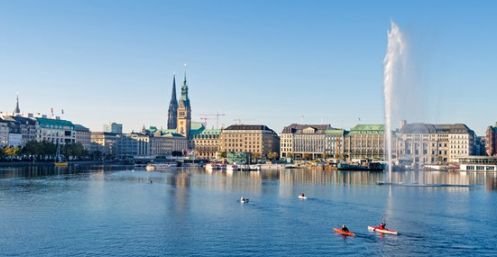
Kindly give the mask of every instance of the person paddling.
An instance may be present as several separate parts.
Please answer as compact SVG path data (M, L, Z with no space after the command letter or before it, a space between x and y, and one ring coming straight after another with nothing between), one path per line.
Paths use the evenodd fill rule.
M385 221L383 221L379 224L381 225L379 226L381 230L386 230L386 225Z
M344 232L349 232L349 230L343 223L342 230Z

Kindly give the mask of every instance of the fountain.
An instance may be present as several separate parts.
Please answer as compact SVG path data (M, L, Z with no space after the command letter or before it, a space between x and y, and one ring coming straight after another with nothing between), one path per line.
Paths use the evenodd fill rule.
M394 99L393 95L396 83L398 83L398 75L401 70L404 47L403 37L399 30L398 26L391 20L391 29L388 33L388 41L387 50L383 65L384 65L384 90L385 112L385 134L386 138L387 160L388 175L391 183L392 175L392 124L393 103Z

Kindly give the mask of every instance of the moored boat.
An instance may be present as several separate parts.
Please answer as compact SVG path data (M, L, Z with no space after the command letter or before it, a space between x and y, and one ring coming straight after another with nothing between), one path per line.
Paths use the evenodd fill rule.
M338 228L334 228L334 232L347 236L355 236L355 234L349 231L343 231L343 230Z
M169 165L165 163L151 163L147 165L146 168L147 171L162 170L169 168Z
M388 229L382 229L378 226L368 226L368 230L371 231L372 231L388 234L393 234L397 235L398 233L397 231Z

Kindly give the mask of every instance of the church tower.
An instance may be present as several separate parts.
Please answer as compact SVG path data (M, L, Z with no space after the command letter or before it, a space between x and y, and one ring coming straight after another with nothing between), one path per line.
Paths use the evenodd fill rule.
M20 114L19 103L19 98L17 93L17 101L15 111L14 109L13 115L15 115Z
M179 102L179 106L177 112L177 133L178 133L186 137L189 143L190 142L191 114L191 109L190 102L188 96L188 88L186 76L186 63L185 66L185 73L184 78L183 85L181 89L181 97Z
M177 120L178 102L176 96L176 94L175 75L173 75L173 80L172 93L171 100L169 105L168 116L167 129L177 129Z

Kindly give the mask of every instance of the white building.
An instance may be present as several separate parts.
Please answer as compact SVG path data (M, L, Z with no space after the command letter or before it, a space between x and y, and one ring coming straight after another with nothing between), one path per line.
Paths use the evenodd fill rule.
M86 150L90 150L91 146L91 131L87 128L81 125L77 124L75 124L76 138L76 143L81 143L84 149Z

